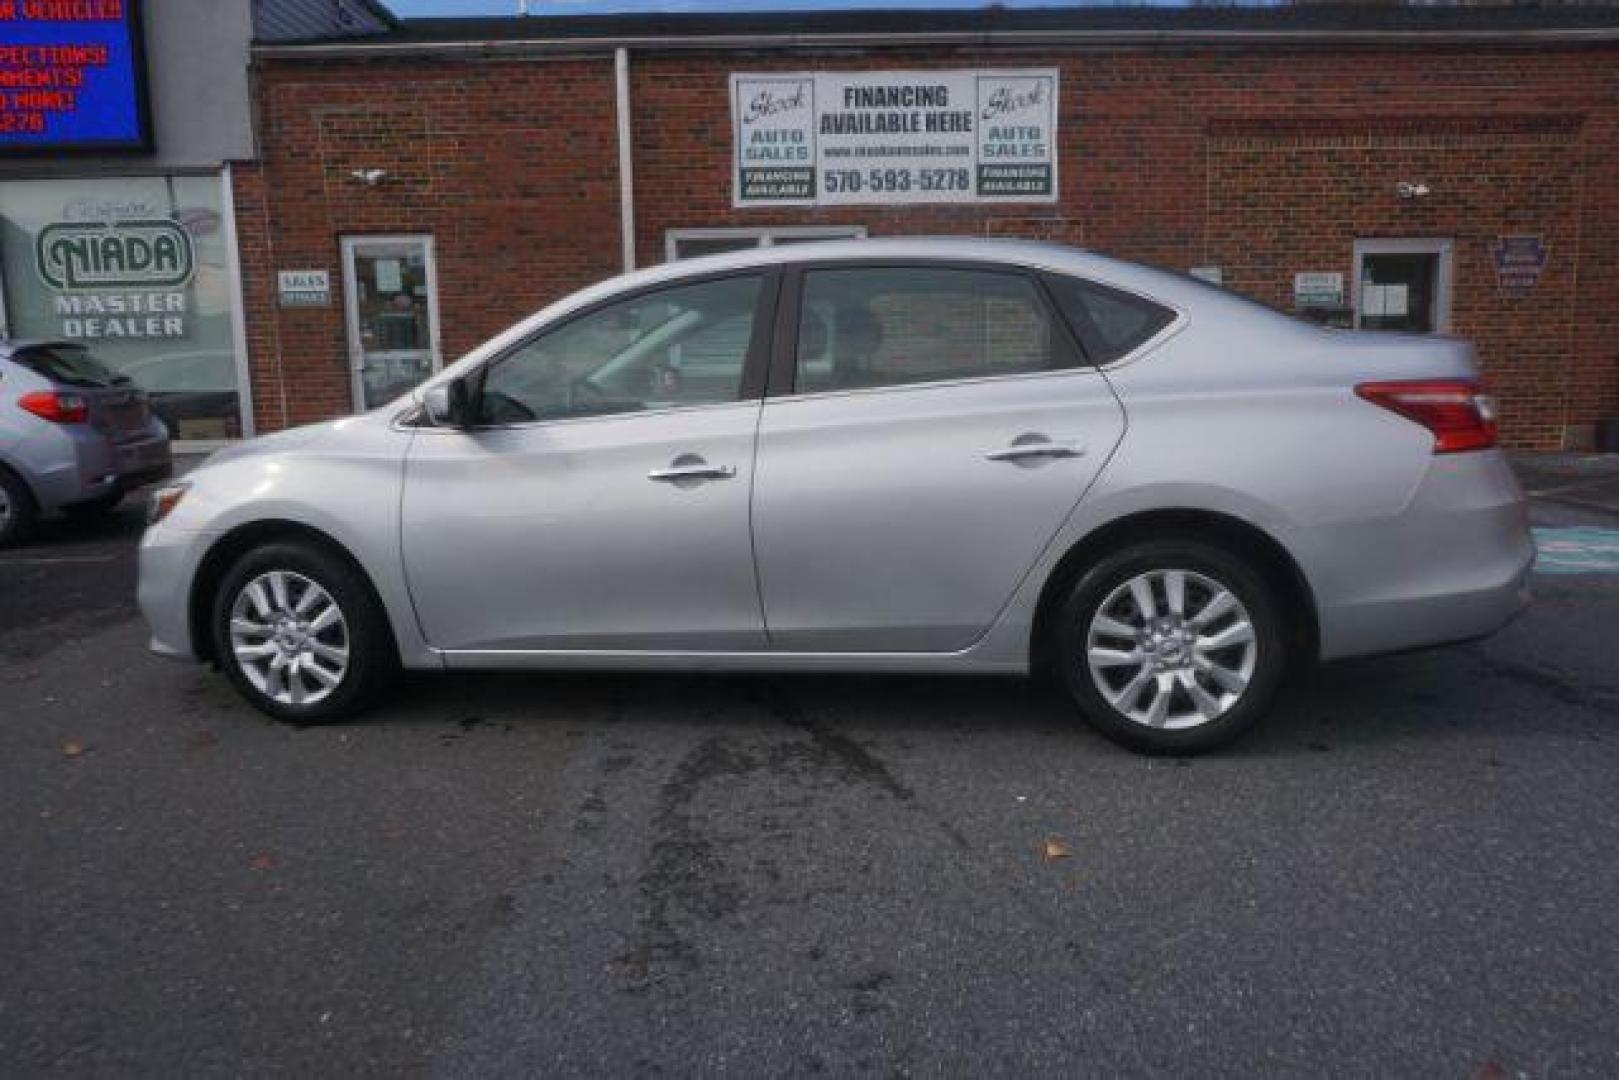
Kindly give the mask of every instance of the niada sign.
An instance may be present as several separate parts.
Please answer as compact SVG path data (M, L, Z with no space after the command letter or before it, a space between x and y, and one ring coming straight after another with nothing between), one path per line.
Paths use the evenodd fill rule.
M1057 201L1057 70L1020 70L772 74L733 74L731 78L736 206L826 205Z
M187 291L197 268L192 236L180 222L167 218L102 221L58 221L47 224L38 231L35 247L38 275L54 293L50 300L63 337L71 339L122 339L177 338L186 337Z
M140 288L171 288L186 285L193 275L194 258L190 234L177 222L166 218L106 223L80 222L58 222L45 226L37 236L38 269L43 281L57 290Z

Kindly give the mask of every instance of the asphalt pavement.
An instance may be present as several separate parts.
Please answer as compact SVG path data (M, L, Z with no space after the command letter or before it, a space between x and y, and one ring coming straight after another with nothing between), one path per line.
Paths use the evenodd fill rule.
M149 657L132 597L138 509L96 526L53 524L38 543L0 556L0 1074L767 1075L771 1074L1619 1076L1619 572L1537 576L1538 602L1522 620L1483 644L1328 667L1291 688L1267 725L1232 751L1193 760L1139 758L1088 732L1050 692L1017 681L967 679L416 676L372 719L304 730L273 724L241 702L217 674ZM1541 525L1619 527L1599 494L1536 502Z

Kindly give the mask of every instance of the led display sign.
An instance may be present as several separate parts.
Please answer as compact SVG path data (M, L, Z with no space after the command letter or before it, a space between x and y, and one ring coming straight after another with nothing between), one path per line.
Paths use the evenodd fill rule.
M0 0L0 153L81 150L147 149L150 145L138 0Z

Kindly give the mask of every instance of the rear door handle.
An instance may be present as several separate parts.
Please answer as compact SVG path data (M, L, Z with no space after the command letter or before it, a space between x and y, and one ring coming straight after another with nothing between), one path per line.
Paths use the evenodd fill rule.
M736 476L735 466L711 465L700 459L693 461L685 460L684 456L665 468L652 470L648 474L648 479L659 482L676 482L690 480L728 479Z
M1041 438L1024 441L1015 441L1010 445L1002 449L988 452L984 455L987 460L999 462L1012 462L1042 458L1057 459L1083 456L1085 448L1072 441L1056 442Z

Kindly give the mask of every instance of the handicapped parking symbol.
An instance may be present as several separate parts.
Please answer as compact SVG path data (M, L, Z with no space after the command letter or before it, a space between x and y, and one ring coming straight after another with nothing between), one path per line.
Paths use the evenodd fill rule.
M1580 527L1535 527L1533 531L1538 554L1534 568L1537 573L1566 574L1589 573L1619 573L1619 529L1584 526Z

